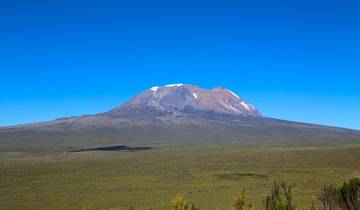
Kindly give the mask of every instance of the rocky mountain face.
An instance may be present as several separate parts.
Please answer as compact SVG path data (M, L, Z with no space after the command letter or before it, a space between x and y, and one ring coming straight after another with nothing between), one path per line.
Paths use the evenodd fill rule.
M141 93L121 106L111 111L111 113L116 113L133 112L136 110L155 110L164 113L170 113L178 115L186 114L195 115L200 113L229 115L243 117L260 117L261 115L256 108L242 99L233 92L225 88L216 88L209 90L200 88L193 85L174 84L170 85L153 87Z

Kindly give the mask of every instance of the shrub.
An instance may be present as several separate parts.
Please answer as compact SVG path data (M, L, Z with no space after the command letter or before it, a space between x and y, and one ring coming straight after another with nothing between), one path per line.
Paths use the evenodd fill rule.
M315 203L313 199L310 203L301 206L297 206L297 209L315 210L319 209L326 210L360 210L360 178L355 178L343 183L340 187L335 187L332 185L328 185L324 186L317 199L321 202L322 208L319 208L320 202ZM273 186L269 195L264 199L264 210L295 210L295 205L293 204L292 187L283 182L274 182ZM199 208L192 202L185 199L183 195L177 194L175 198L171 202L171 210L199 210ZM251 203L246 203L246 193L244 189L243 191L233 198L231 208L233 210L250 210L254 209ZM128 210L135 210L134 206L130 206ZM155 210L151 206L148 210Z
M246 194L244 189L243 191L233 198L232 205L232 210L248 210L252 209L252 205L251 203L246 205Z
M267 196L264 202L264 204L265 210L295 210L295 207L292 200L291 187L292 186L289 186L284 182L279 183L275 181L272 189L270 195Z
M360 179L358 178L354 178L344 183L339 188L333 187L335 186L329 185L325 186L320 194L319 198L322 203L323 207L324 210L335 210L339 209L346 210L360 210Z
M182 194L177 194L175 198L172 200L171 205L171 209L174 210L199 210L199 209L195 204L190 201L185 200Z
M337 192L339 205L342 209L347 210L359 210L360 208L360 179L358 178L354 178L346 182L338 189L338 194Z
M332 185L325 185L323 189L319 196L319 199L321 202L324 210L334 210L338 209L338 198L337 189Z

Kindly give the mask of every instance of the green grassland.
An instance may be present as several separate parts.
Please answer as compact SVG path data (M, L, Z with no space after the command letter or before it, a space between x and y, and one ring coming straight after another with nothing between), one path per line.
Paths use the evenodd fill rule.
M295 202L298 206L306 206L319 192L325 184L338 184L350 178L360 176L360 146L356 145L339 147L313 147L275 148L215 146L200 146L164 147L146 151L136 152L93 152L71 153L67 152L47 154L0 152L0 209L128 209L129 205L134 205L136 209L149 209L150 205L156 209L169 209L170 201L177 193L181 193L187 198L199 205L201 209L230 209L231 199L243 189L247 191L248 199L252 201L256 207L262 207L262 201L271 188L273 182L283 180L292 185Z

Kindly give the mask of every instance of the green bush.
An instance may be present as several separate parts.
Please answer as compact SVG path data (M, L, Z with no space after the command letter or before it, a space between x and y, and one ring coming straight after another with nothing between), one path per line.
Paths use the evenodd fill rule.
M284 182L279 183L275 181L272 189L270 195L267 196L264 202L264 204L265 210L295 210L295 207L293 203L292 198L291 190L292 190L291 186L289 186Z
M331 185L329 185L325 186L320 194L319 199L321 202L324 210L339 210L337 209L346 210L360 210L360 179L358 178L354 178L342 184L343 185L337 188Z
M360 210L360 179L358 178L354 178L346 182L338 189L338 194L337 192L339 205L342 209L347 210Z
M332 185L325 185L318 197L318 201L316 204L314 199L307 204L304 204L295 208L292 195L292 188L284 182L274 182L274 184L269 195L264 199L264 210L298 210L302 209L307 210L356 210L360 210L360 178L355 178L343 183L339 188ZM199 210L199 208L192 202L185 199L183 195L177 194L171 202L171 210ZM245 190L244 190L232 199L231 210L253 210L252 203L247 203ZM128 210L134 210L134 206L130 206ZM151 206L148 210L154 210ZM318 208L321 204L322 208Z

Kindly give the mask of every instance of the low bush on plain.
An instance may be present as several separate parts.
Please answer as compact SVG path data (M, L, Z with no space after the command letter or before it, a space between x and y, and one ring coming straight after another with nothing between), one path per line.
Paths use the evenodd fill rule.
M292 188L291 186L284 182L274 182L270 193L264 198L262 210L360 210L360 178L353 178L338 187L331 185L324 186L317 198L319 204L318 206L314 200L308 203L308 207L305 208L301 207L296 207L293 201ZM182 194L177 194L170 204L170 210L200 210L200 207L191 201L184 198ZM230 210L255 210L252 204L246 200L246 193L244 189L237 196L233 197ZM136 210L132 205L128 210ZM147 210L156 210L151 207Z

